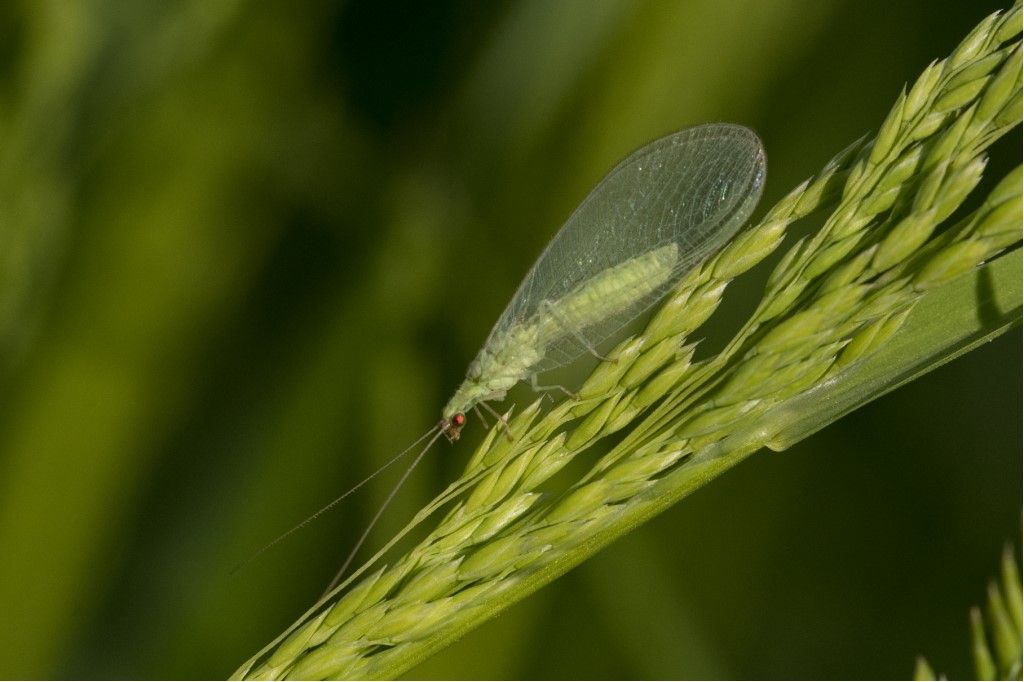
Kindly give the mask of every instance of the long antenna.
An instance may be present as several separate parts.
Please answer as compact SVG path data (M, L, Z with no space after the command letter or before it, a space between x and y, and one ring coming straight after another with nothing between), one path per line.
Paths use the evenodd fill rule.
M392 489L359 539L351 550L342 566L321 595L321 599L329 593L339 582L354 559L358 551L367 539L372 530L407 479L431 447L444 431L439 428L435 434L416 457ZM422 436L417 443L423 440Z
M231 569L230 574L235 573L296 532L300 530L336 506L350 495L358 490L382 472L407 454L436 430L438 431L431 443L431 445L441 432L435 425L406 448L353 487L305 519L264 546L252 555ZM416 458L421 458L423 453Z

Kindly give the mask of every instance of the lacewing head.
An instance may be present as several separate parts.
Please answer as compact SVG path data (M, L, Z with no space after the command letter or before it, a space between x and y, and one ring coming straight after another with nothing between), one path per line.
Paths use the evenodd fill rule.
M458 412L453 415L450 419L442 419L439 425L440 429L447 439L451 442L458 440L460 436L462 428L465 426L466 418L464 413Z

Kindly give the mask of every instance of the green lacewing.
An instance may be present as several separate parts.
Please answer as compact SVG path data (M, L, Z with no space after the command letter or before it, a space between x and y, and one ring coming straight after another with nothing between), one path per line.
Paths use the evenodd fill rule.
M759 137L747 127L726 123L713 123L688 128L657 140L632 153L613 168L573 212L530 269L469 368L465 379L443 408L440 422L356 486L257 552L254 558L335 506L429 437L428 441L391 490L328 588L335 586L406 479L440 436L457 441L466 422L466 412L481 406L492 411L486 403L503 399L510 388L527 379L537 389L537 374L571 363L587 351L600 358L596 348L656 303L690 271L722 248L749 218L760 197L765 179L765 153Z
M529 378L535 387L537 374L569 363L587 351L597 356L595 348L656 303L688 272L719 250L747 220L759 200L765 177L765 154L761 141L753 131L735 124L715 123L688 128L648 144L624 159L597 185L563 225L533 265L468 370L466 378L444 408L438 427L450 440L456 440L466 422L466 412L479 404L502 399L512 386Z

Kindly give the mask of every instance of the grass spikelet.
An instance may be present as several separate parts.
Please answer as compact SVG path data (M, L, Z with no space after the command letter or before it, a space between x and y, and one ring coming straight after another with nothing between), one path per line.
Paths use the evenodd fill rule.
M1009 680L1022 678L1022 632L1020 616L1021 604L1021 582L1012 548L1007 545L1002 556L1000 581L989 584L985 610L975 607L971 608L969 616L971 654L974 664L975 680ZM915 679L935 680L940 679L930 665L923 657L919 657L915 669Z
M976 607L971 609L970 618L972 649L972 655L978 680L996 680L998 675L994 659L985 637L985 631L983 618L980 610Z

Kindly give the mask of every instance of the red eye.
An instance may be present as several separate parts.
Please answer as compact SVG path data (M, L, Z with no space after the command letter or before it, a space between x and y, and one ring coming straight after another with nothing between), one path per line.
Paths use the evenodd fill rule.
M452 418L452 422L454 426L460 427L465 424L466 418L463 413L456 413Z

